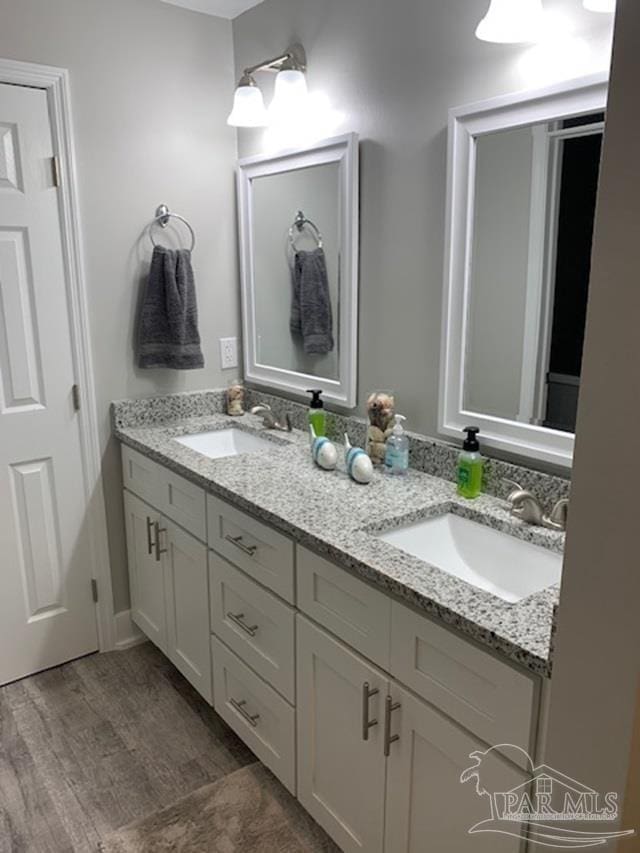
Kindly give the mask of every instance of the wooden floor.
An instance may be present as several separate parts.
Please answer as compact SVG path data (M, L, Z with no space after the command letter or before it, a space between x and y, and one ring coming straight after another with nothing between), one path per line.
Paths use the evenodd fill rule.
M62 853L68 851L96 851L99 841L112 831L169 804L180 797L255 760L253 755L156 649L148 643L126 651L91 656L0 688L0 853Z

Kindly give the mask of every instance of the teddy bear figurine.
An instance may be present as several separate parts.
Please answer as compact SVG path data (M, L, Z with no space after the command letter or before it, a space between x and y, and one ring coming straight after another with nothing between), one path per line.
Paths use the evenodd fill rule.
M395 410L395 400L393 395L385 392L373 392L367 400L367 411L369 422L367 433L367 452L374 466L381 466L384 462L387 439L392 433Z

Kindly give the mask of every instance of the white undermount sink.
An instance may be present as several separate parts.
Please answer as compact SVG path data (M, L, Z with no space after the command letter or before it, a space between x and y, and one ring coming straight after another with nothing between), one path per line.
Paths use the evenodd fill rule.
M275 444L256 435L236 428L231 428L182 436L173 439L179 443L211 459L221 458L274 449Z
M560 582L562 571L562 556L545 548L529 543L476 522L449 513L378 535L380 539L470 584L511 603L515 603L528 596Z

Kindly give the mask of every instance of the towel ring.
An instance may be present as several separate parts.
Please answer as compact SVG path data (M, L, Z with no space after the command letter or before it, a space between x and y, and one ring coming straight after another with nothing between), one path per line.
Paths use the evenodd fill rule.
M154 225L158 225L163 228L167 228L170 218L175 218L185 224L189 231L191 236L191 244L190 251L193 252L196 243L196 239L194 230L188 221L181 215L171 212L167 206L163 204L156 209L156 214L149 226L149 237L154 247L158 245L153 237L152 229Z
M299 235L307 225L317 242L319 248L323 248L323 240L321 232L315 224L311 220L307 219L302 211L298 211L298 213L288 232L289 245L292 251L296 251L295 239L296 241L295 230L297 229Z

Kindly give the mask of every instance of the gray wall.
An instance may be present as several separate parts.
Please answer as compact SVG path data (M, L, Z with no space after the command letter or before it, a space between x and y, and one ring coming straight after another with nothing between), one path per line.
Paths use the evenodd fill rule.
M129 607L118 447L109 437L108 405L113 398L219 386L227 381L219 369L217 338L238 334L238 297L233 170L236 152L235 133L225 124L234 85L231 26L228 21L193 13L153 0L0 0L0 53L2 57L66 67L70 70L87 288L103 457L103 467L116 611ZM197 233L198 244L194 257L206 369L191 372L139 371L133 367L132 340L134 316L140 281L147 268L151 246L142 231L161 201L189 218Z
M479 139L476 146L474 240L471 264L471 285L467 340L467 364L464 389L464 406L470 410L515 419L519 415L521 384L526 293L529 259L529 241L533 139L531 127L490 134Z
M324 92L347 119L337 132L353 130L361 134L361 224L359 408L371 388L395 388L399 409L409 417L408 428L436 435L444 245L447 113L450 107L500 94L530 88L606 65L610 17L586 12L577 0L547 0L546 7L568 13L578 35L587 38L585 63L566 66L572 54L564 43L558 54L532 60L528 48L481 43L474 36L475 27L489 5L487 0L288 0L268 0L236 19L233 26L237 70L283 50L291 40L301 40L308 53L310 90ZM261 131L242 131L238 150L243 155L263 152L264 142ZM267 74L259 77L267 94L272 82ZM554 58L565 65L564 75L555 67Z

